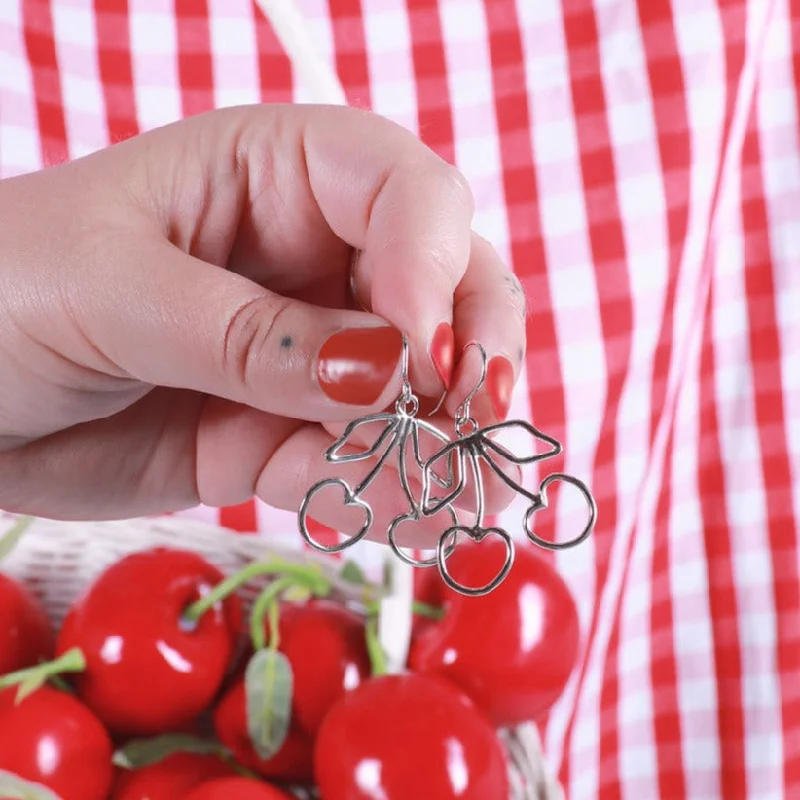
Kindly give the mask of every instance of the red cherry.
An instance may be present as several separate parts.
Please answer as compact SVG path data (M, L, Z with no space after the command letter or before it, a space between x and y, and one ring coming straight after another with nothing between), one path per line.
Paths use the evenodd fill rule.
M315 775L323 800L405 800L424 797L439 800L502 800L509 795L507 758L496 733L483 713L453 685L434 677L408 674L377 677L342 697L329 713L319 732L315 750Z
M458 686L486 711L496 726L512 726L537 718L549 709L562 693L576 663L579 645L579 620L576 605L566 584L553 567L530 547L518 544L514 565L505 581L490 594L479 597L464 596L448 588L437 574L429 572L419 589L420 597L432 604L445 607L446 613L441 621L420 626L416 631L409 656L409 668L417 672L445 677ZM462 583L475 586L487 582L505 557L505 544L499 540L487 540L480 544L462 543L448 560L449 571Z
M86 669L73 678L79 696L115 734L145 736L169 732L188 724L209 706L222 684L233 653L240 621L240 605L235 595L214 606L193 625L184 624L182 616L189 605L224 579L222 573L196 553L159 548L126 556L106 570L72 608L65 621L57 642L58 655L78 647L86 657Z
M234 778L220 779L205 783L188 793L182 800L293 800L290 796L267 784L246 778Z
M315 735L332 705L347 691L354 689L371 675L371 666L365 638L365 622L363 617L339 604L326 600L312 600L304 604L288 603L281 606L279 630L280 634L279 650L289 659L293 673L293 717L301 728L311 735Z
M23 669L52 658L55 644L55 635L42 604L22 584L7 576L0 574L0 675Z
M0 692L0 770L16 775L25 780L47 786L63 800L106 800L113 778L112 758L113 752L111 740L98 719L72 695L44 685L17 704L17 688L13 687Z
M217 706L214 715L214 727L217 738L232 754L237 763L268 779L304 784L313 782L313 743L311 737L293 721L287 737L279 751L271 759L261 759L253 747L248 732L246 714L246 696L244 679L239 679L225 694Z
M118 774L110 800L176 800L203 782L218 778L235 776L237 773L217 756L184 752L179 752L166 757L160 761L135 770L123 770Z

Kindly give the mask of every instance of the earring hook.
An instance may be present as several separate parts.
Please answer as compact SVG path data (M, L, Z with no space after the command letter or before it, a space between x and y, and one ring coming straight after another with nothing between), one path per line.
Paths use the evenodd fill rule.
M456 411L456 421L466 421L470 419L470 407L472 402L484 384L486 379L488 358L484 347L479 342L471 342L465 346L464 351L471 347L476 347L479 351L482 359L481 374L477 383L458 407Z
M402 337L401 375L403 396L405 400L411 396L413 392L410 381L409 372L409 368L410 356L409 351L410 349L407 335L403 332Z
M427 416L432 417L438 413L442 407L446 399L448 394L448 390L446 388L442 393L435 407Z
M409 370L410 358L410 350L408 338L404 332L402 338L401 377L402 384L401 393L397 400L395 406L397 413L401 413L407 415L412 415L416 414L419 407L419 403L418 399L414 393L410 380Z

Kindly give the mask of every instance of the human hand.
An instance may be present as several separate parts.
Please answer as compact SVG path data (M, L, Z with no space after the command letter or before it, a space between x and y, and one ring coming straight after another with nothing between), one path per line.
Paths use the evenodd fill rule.
M196 505L234 505L256 494L273 506L296 510L308 486L332 472L321 456L347 421L390 405L400 389L401 330L409 337L413 388L424 396L439 397L454 367L445 409L451 414L478 379L480 364L470 342L481 342L491 359L487 384L472 407L482 422L504 416L525 346L523 293L491 247L471 232L472 199L463 178L405 130L377 116L356 110L305 106L261 106L218 111L162 128L76 161L0 183L0 508L56 518L109 518L166 512ZM374 485L375 530L404 510L396 475L385 474ZM333 505L313 512L321 522L336 527L343 519ZM508 493L488 484L489 509L508 501ZM359 252L351 286L350 269L354 249Z

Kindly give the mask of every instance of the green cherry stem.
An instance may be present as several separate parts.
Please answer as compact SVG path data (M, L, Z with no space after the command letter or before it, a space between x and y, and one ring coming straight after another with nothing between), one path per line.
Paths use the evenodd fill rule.
M280 632L279 628L280 620L280 605L276 596L268 606L268 614L270 626L270 637L268 645L269 649L273 652L278 651L280 644Z
M277 600L283 592L300 584L296 577L285 577L277 580L263 590L255 602L251 613L250 626L251 637L255 652L267 648L267 643L264 628L264 618L268 613L270 628L269 649L275 651L279 646L278 604Z
M446 613L445 609L418 601L412 601L412 614L435 621L439 621L443 619ZM367 616L372 616L380 614L380 601L366 603L365 609Z
M435 606L419 601L414 601L412 604L412 612L416 615L430 620L439 621L443 619L446 613L444 608Z
M29 516L18 517L9 530L0 536L0 561L4 560L16 547L25 532L31 525L34 521L34 518Z
M366 645L371 664L372 675L376 677L389 673L386 654L380 642L379 630L380 602L372 601L365 604L366 617L365 628ZM446 613L444 609L423 602L412 601L412 610L414 614L425 618L437 621L442 619Z
M263 782L263 777L254 771L242 766L236 762L233 756L229 752L224 752L218 756L231 770L241 777L244 777L257 782Z
M185 611L183 616L189 623L197 623L206 612L250 581L256 578L271 575L294 578L296 582L306 586L317 596L327 596L332 588L332 582L317 568L276 559L267 562L250 564L220 583L210 592L190 605Z
M50 679L68 673L76 673L83 672L86 667L86 662L83 652L78 648L72 648L55 660L4 675L0 679L0 690L13 686L19 686L18 701L45 684Z
M386 655L380 641L378 626L378 615L372 614L367 617L365 628L365 635L367 651L370 659L371 669L373 678L388 674L388 667Z

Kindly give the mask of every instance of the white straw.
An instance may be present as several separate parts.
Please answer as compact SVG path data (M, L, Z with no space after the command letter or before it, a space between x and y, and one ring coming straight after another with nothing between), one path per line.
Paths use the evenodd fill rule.
M345 92L335 72L325 58L318 52L310 35L306 21L293 0L255 0L256 4L270 21L276 35L300 78L300 82L308 91L314 103L334 105L347 105Z

